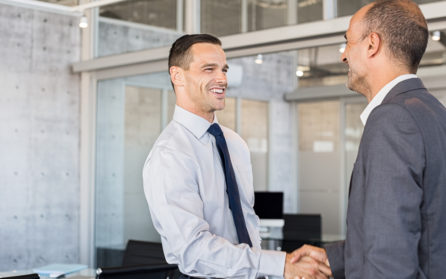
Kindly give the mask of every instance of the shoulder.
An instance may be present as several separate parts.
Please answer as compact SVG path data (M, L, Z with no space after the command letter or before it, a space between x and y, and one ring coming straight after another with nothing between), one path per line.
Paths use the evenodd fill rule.
M192 157L191 153L193 142L192 136L182 125L175 121L171 121L161 133L153 145L151 150L147 158L145 165L149 164L149 162L154 160L158 163L161 162L168 157L182 158L183 160Z
M220 126L224 134L226 140L228 144L235 145L239 147L239 148L243 148L248 149L248 147L246 143L242 138L241 136L231 129L221 125Z

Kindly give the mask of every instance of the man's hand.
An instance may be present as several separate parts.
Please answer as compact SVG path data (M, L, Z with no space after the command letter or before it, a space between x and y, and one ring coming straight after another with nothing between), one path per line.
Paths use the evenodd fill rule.
M327 255L325 249L309 245L303 245L301 248L297 249L291 253L290 263L293 264L297 263L307 257L311 258L317 263L319 271L323 273L327 277L331 277L332 275Z
M330 268L321 263L314 259L308 256L301 256L299 261L292 262L293 256L292 254L287 254L285 263L284 278L287 279L326 279L329 277L323 272L327 272L331 274Z

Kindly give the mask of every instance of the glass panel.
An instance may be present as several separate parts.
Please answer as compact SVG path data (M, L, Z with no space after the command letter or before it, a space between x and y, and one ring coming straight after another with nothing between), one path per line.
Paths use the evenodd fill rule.
M142 179L142 169L146 158L161 130L162 121L167 117L167 95L171 87L168 77L165 73L98 81L97 104L96 149L95 217L95 240L97 256L97 265L102 267L122 265L122 254L128 239L132 239L159 242L159 236L153 227L143 190Z
M270 1L272 0L257 0L255 1L251 1L248 7L248 31L254 31L283 26L287 25L287 0Z
M268 102L248 100L242 100L241 107L241 137L247 142L251 155L251 159L253 171L253 177L254 189L257 191L266 191L268 184Z
M323 18L323 0L298 0L297 15L297 19L298 23L302 23L320 20L324 19Z
M218 121L224 126L236 131L236 99L234 98L226 97L225 102L225 106L224 110L218 111L216 113Z
M440 89L430 90L430 91L445 107L446 105L446 89L442 88L444 89Z
M345 106L345 126L344 135L345 165L344 180L345 184L343 185L344 189L344 199L343 203L344 207L343 216L342 220L346 220L347 205L349 188L351 175L353 170L354 163L356 159L364 127L360 119L360 115L368 104L365 101L361 103L347 103ZM341 225L344 227L343 232L345 234L345 221L341 221Z
M166 46L170 46L181 34L176 29L176 0L154 0L146 1L139 0L135 1L128 1L101 7L98 28L98 44L97 57L124 53Z
M341 159L339 149L339 128L340 106L339 101L323 101L315 102L301 103L297 105L298 117L298 137L299 141L298 166L299 188L299 212L304 213L317 213L322 215L322 233L325 235L341 235L340 218L340 189L341 191L340 180L341 170L340 165Z
M350 15L352 15L357 11L363 6L374 1L370 0L338 0L337 2L337 6L338 16L340 17Z
M125 21L166 28L175 30L177 25L176 21L177 5L177 0L133 0L129 1L126 1L100 7L99 16L109 18Z
M79 5L79 0L38 0L42 2L47 2L49 3L62 5L67 6L74 6Z
M217 0L208 0L200 2L201 6L201 33L209 33L213 34L217 36L221 36L239 33L241 32L241 0L227 0L223 1Z

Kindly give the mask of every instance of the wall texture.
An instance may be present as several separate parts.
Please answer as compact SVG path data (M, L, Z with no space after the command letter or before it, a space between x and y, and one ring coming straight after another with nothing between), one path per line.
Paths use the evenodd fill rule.
M37 267L52 262L79 262L79 256L79 76L71 73L70 67L71 63L79 60L80 46L80 33L77 23L78 19L64 15L53 14L0 4L0 158L0 271Z

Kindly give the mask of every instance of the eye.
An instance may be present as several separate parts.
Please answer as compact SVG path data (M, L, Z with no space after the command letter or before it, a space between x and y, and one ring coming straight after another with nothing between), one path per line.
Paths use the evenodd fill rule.
M208 67L204 68L204 71L208 72L212 72L213 70L213 68L211 67Z

